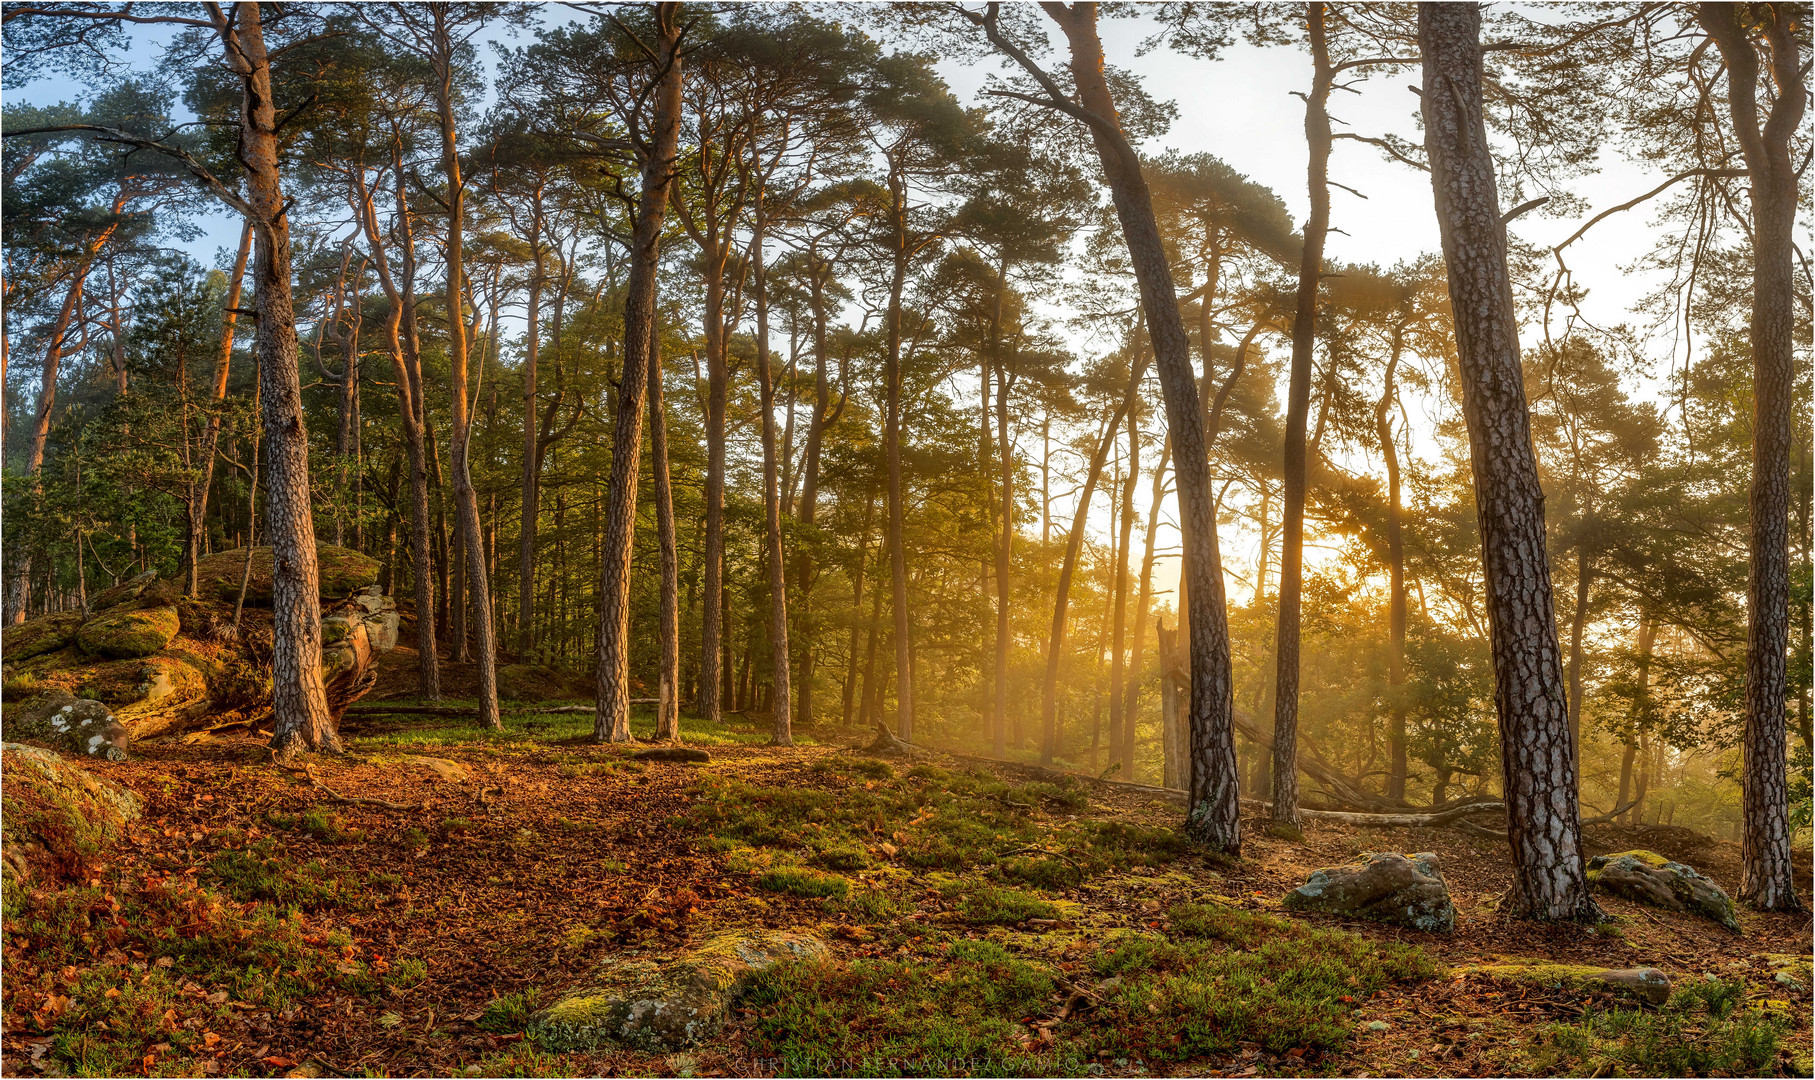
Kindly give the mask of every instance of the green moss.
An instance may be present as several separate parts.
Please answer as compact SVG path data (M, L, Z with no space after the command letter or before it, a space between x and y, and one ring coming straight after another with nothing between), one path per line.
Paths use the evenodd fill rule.
M76 611L42 616L5 629L0 638L0 652L8 663L15 663L62 649L73 643L85 617Z
M131 659L149 656L162 650L174 640L180 629L180 620L175 607L157 607L135 610L118 610L103 614L82 625L77 634L77 641L84 650L92 654L112 659Z
M1775 1075L1782 1041L1792 1022L1766 1009L1743 1007L1744 984L1704 979L1687 982L1662 1009L1654 1011L1623 1008L1590 1010L1579 1023L1549 1025L1541 1031L1529 1058L1532 1072L1582 1076L1724 1076Z

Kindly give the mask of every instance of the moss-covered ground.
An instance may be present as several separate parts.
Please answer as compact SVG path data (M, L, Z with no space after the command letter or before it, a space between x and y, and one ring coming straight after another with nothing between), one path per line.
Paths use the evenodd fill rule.
M592 745L590 714L519 712L496 734L459 719L364 716L347 726L352 758L314 762L311 777L275 767L252 737L145 745L133 762L88 766L138 793L147 811L108 852L88 852L68 881L6 892L4 1072L8 1075L1759 1075L1808 1073L1808 920L1744 913L1742 934L1609 898L1603 926L1534 928L1502 920L1492 906L1505 881L1503 849L1453 832L1367 834L1312 823L1300 840L1251 831L1240 861L1201 851L1178 833L1176 803L1083 781L957 759L881 760L849 749L863 734L808 730L794 749L769 748L763 723L684 724L684 738L713 754L706 764L630 760L637 747ZM533 1012L562 999L605 957L676 954L710 935L738 928L810 931L831 946L827 959L783 963L752 977L720 1036L676 1053L554 1053L524 1036ZM1387 847L1441 852L1461 916L1456 934L1436 935L1282 911L1279 897L1312 868ZM1532 961L1591 967L1660 966L1676 981L1671 1002L1657 1008L1580 985L1501 979L1487 968ZM647 738L653 719L640 710L632 726Z

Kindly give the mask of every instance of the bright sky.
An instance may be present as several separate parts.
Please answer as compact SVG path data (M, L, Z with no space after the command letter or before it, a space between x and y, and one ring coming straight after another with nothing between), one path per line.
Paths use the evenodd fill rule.
M1275 191L1300 222L1307 210L1302 101L1293 95L1310 82L1309 56L1299 50L1235 45L1218 62L1207 62L1163 49L1137 58L1137 46L1152 30L1142 19L1106 20L1102 31L1110 63L1139 73L1151 95L1177 103L1179 115L1171 130L1145 149L1210 153ZM1365 199L1333 188L1333 231L1326 248L1331 259L1389 266L1437 250L1438 240L1428 176L1384 159L1372 146L1338 141L1330 178L1365 195ZM1605 221L1572 249L1571 266L1591 291L1583 310L1595 323L1623 322L1632 303L1654 284L1647 278L1626 274L1619 265L1652 247L1650 220L1643 208ZM1415 117L1417 70L1409 68L1384 70L1360 86L1360 94L1339 94L1331 107L1341 130L1376 136L1390 132L1421 143ZM1575 184L1593 213L1653 187L1663 176L1608 153L1601 171ZM209 219L201 236L184 246L206 262L225 262L238 235L238 224L223 213ZM1008 70L995 62L945 61L938 66L962 101L973 102L988 73ZM1513 231L1528 242L1549 247L1570 234L1581 222L1527 214L1514 223ZM1258 551L1258 537L1234 532L1224 535L1223 552L1232 573L1251 574ZM87 89L59 78L43 80L16 96L37 104L87 96ZM1090 530L1098 539L1107 539L1107 512L1100 494ZM1177 583L1175 559L1160 566L1155 588L1169 590ZM1669 340L1658 340L1652 351L1658 368L1668 370ZM163 28L141 28L138 39L150 45L167 36ZM549 21L573 19L571 10L548 4ZM1413 432L1414 448L1430 452L1428 430ZM1146 483L1137 488L1138 520L1145 522ZM1069 521L1071 508L1055 504L1055 521ZM1249 588L1231 580L1232 595L1245 595ZM1166 530L1160 544L1176 544L1176 533ZM1306 559L1314 565L1321 553L1308 550ZM1424 423L1413 405L1414 429ZM1631 389L1646 395L1650 388L1636 383ZM148 64L157 50L145 49Z

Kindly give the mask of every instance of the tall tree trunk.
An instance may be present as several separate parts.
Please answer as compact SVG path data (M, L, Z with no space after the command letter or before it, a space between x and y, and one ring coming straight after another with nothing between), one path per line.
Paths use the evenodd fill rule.
M434 618L434 587L430 535L427 452L424 432L421 377L414 316L414 253L400 145L393 143L393 165L397 214L395 222L401 262L402 287L393 276L375 208L375 187L367 189L361 180L358 195L361 221L380 282L389 302L384 329L385 344L392 357L401 426L410 473L411 522L410 547L418 649L418 694L431 701L441 698Z
M301 398L297 339L293 314L289 222L280 181L275 108L258 3L236 3L233 21L218 24L229 66L241 83L242 99L238 155L244 167L246 197L256 225L255 274L262 422L267 453L267 523L273 555L272 750L281 759L303 751L339 752L340 746L321 675L319 579L310 497L308 441Z
M663 375L659 328L650 331L648 388L651 464L661 561L658 707L654 737L658 741L679 741L680 652L679 629L679 563L666 437L666 422L663 395Z
M641 184L625 299L625 351L613 438L613 454L605 504L600 576L597 663L598 701L594 732L595 741L629 742L629 588L645 396L651 368L657 266L666 205L677 159L682 84L678 3L661 3L655 7L658 48L655 64L654 112L641 171Z
M1009 666L1012 637L1009 608L1012 601L1012 560L1015 531L1014 447L1009 434L1009 396L1014 380L1009 371L1006 357L998 355L996 365L996 431L998 464L1000 468L1000 531L995 553L995 581L997 593L994 653L994 695L991 736L993 753L998 759L1005 756L1007 743Z
M545 253L542 243L541 190L538 186L532 221L532 240L534 263L528 290L523 369L522 473L518 550L518 609L516 613L516 636L519 655L524 662L530 662L534 647L535 546L539 512L539 488L541 457L539 441L538 377L541 299L545 276Z
M1618 796L1615 801L1616 808L1626 803L1631 782L1640 734L1649 723L1649 672L1655 639L1656 625L1648 612L1641 611L1638 629L1638 657L1635 689L1628 721L1631 729L1624 741ZM1634 814L1628 813L1627 821L1634 820Z
M1753 358L1753 456L1749 506L1750 532L1748 585L1741 897L1761 910L1800 911L1790 854L1786 752L1786 683L1789 618L1789 522L1790 462L1794 444L1795 320L1794 243L1798 172L1791 148L1805 109L1805 77L1797 35L1809 16L1802 6L1779 3L1748 5L1705 3L1697 6L1697 18L1717 45L1726 64L1732 126L1745 155L1752 203L1753 301L1750 330ZM1758 99L1759 57L1751 39L1756 27L1741 25L1741 18L1761 24L1776 90L1767 121L1760 127Z
M449 23L454 14L449 8L431 7L433 21L431 60L447 191L448 223L445 236L446 302L452 424L450 455L460 569L466 572L462 583L472 612L479 677L479 718L481 725L493 730L503 730L497 699L496 656L485 555L476 496L471 479L469 452L474 417L469 400L469 345L467 320L467 287L464 268L464 222L465 184L459 159L453 83L456 58ZM456 653L467 654L466 607L456 596Z
M1152 480L1149 511L1144 534L1144 547L1140 573L1140 587L1134 615L1134 632L1129 665L1130 676L1124 692L1122 741L1118 754L1123 780L1135 782L1136 741L1139 693L1141 688L1145 624L1152 601L1152 574L1155 557L1155 541L1159 519L1160 506L1164 496L1164 477L1170 457L1171 446L1169 438L1164 444Z
M1470 440L1484 566L1514 883L1502 909L1515 916L1540 919L1598 919L1600 910L1589 896L1580 846L1577 788L1545 541L1544 508L1523 386L1515 310L1506 258L1506 238L1482 109L1481 10L1473 3L1430 3L1418 7L1426 142L1455 321L1465 420Z
M1388 797L1397 802L1405 801L1408 766L1404 660L1407 623L1407 602L1402 514L1402 482L1397 440L1391 420L1391 411L1397 400L1395 377L1404 341L1404 323L1397 324L1394 328L1382 395L1375 408L1376 430L1388 474L1388 502L1386 524L1387 556L1389 575L1389 643L1388 660L1390 705Z
M1577 546L1577 570L1570 635L1569 653L1566 665L1566 687L1570 736L1574 754L1574 769L1579 779L1581 772L1581 740L1583 639L1586 626L1594 570L1593 553L1584 538ZM1585 530L1593 528L1590 522L1584 522Z
M884 442L887 476L887 539L890 562L897 690L897 736L911 743L914 732L914 684L910 653L910 624L905 535L905 500L901 443L903 311L903 296L909 264L909 245L905 179L892 170L889 181L895 247L886 321L885 387L886 411Z
M704 313L708 375L706 419L707 464L705 482L705 502L701 672L699 710L706 723L720 722L721 696L730 676L729 663L724 658L728 644L725 631L724 540L724 502L726 455L725 435L729 377L722 314L724 301L723 272L724 258L720 256L715 273L711 259L707 259Z
M200 554L198 533L204 528L223 418L220 406L225 400L243 283L252 246L253 225L248 221L243 224L241 237L223 309L221 342L211 387L214 407L210 412L202 448L200 473L193 486L189 500L196 525L187 540L187 558L186 591L193 596L198 589L197 570Z
M1233 737L1231 649L1203 417L1192 369L1189 339L1182 322L1167 256L1136 151L1123 133L1106 78L1095 4L1079 2L1068 7L1053 2L1042 6L1067 35L1078 105L1085 112L1130 254L1155 355L1173 441L1185 552L1191 688L1189 710L1191 770L1187 834L1214 849L1236 855L1240 848L1239 795ZM1021 57L1023 67L1034 68L1031 60Z
M1283 458L1283 527L1276 636L1271 820L1294 827L1299 826L1297 748L1304 517L1307 482L1307 426L1320 277L1330 213L1328 165L1332 142L1331 126L1326 107L1333 77L1325 29L1325 4L1314 0L1306 5L1309 44L1314 64L1313 86L1306 100L1305 130L1309 153L1308 176L1310 212L1303 229L1304 242L1295 307Z
M1124 724L1132 725L1132 711L1124 700L1124 680L1127 672L1125 651L1127 620L1128 571L1134 514L1133 493L1140 474L1140 436L1137 401L1128 418L1129 460L1128 474L1122 489L1120 534L1114 572L1114 609L1111 648L1112 653L1109 703L1111 743L1109 757L1118 767L1119 779L1129 779L1129 764L1120 754L1121 747L1132 742L1123 731ZM1136 611L1137 623L1142 617L1142 612Z
M751 252L757 327L756 356L760 398L765 530L764 546L769 580L772 708L772 745L792 746L791 656L789 651L787 594L781 518L774 388L770 362L767 283L763 246L766 223L765 192L759 188L756 195Z
M868 544L875 505L875 492L873 488L866 498L863 522L860 530L856 562L853 571L853 597L852 610L855 617L862 612ZM860 618L854 617L850 628L845 681L842 696L842 722L844 727L850 728L854 717L855 689L858 671L858 646L863 624ZM867 704L867 696L862 700Z
M829 422L830 397L827 348L827 314L823 288L831 265L822 263L816 252L809 251L809 301L813 322L813 345L815 357L814 403L808 425L797 516L808 538L816 522L820 466L825 428ZM793 643L800 653L799 682L795 696L795 723L811 723L817 629L813 622L812 595L815 579L810 541L796 544L794 576L800 599L795 615L800 630Z
M1058 676L1068 625L1067 615L1071 582L1074 575L1093 496L1109 451L1115 441L1118 428L1130 410L1147 367L1147 349L1137 347L1129 383L1092 454L1068 539L1057 585L1046 660L1046 674L1042 699L1042 761L1050 763L1059 751L1058 704Z

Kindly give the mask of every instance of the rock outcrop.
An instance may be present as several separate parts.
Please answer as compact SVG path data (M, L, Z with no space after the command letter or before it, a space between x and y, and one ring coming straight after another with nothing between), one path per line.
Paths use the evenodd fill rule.
M6 731L11 738L27 738L50 745L65 753L117 761L125 760L131 737L104 703L91 699L78 698L60 690L52 690L27 701L7 707L5 717Z
M101 854L128 822L141 816L140 802L132 792L48 750L9 742L0 745L0 846L0 877L8 889L25 883L79 877L87 862Z
M1284 902L1287 909L1333 913L1410 927L1418 930L1446 932L1454 929L1455 913L1437 856L1427 852L1409 856L1393 853L1367 853L1357 862L1346 866L1317 869L1304 884L1286 894Z
M730 932L713 937L678 956L629 956L609 959L593 971L587 986L532 1016L527 1032L544 1048L555 1052L594 1051L624 1046L651 1052L678 1051L718 1034L746 976L785 960L812 960L829 955L825 945L810 935L787 932Z
M1687 865L1669 860L1655 851L1636 850L1596 856L1589 862L1587 877L1592 887L1626 899L1666 909L1700 915L1735 931L1740 929L1733 902L1719 885Z
M8 705L0 720L8 739L38 741L78 752L31 703L55 701L54 711L82 698L99 704L81 708L110 717L123 730L104 741L123 753L128 741L173 733L232 714L255 716L269 707L271 630L270 549L252 549L246 607L234 632L233 608L248 555L244 549L211 555L198 565L198 596L181 595L181 583L143 574L95 595L90 616L65 611L6 629L0 643L4 669L0 692ZM375 586L378 563L357 551L321 546L322 672L331 711L337 716L376 682L375 655L396 645L399 618L393 601Z

